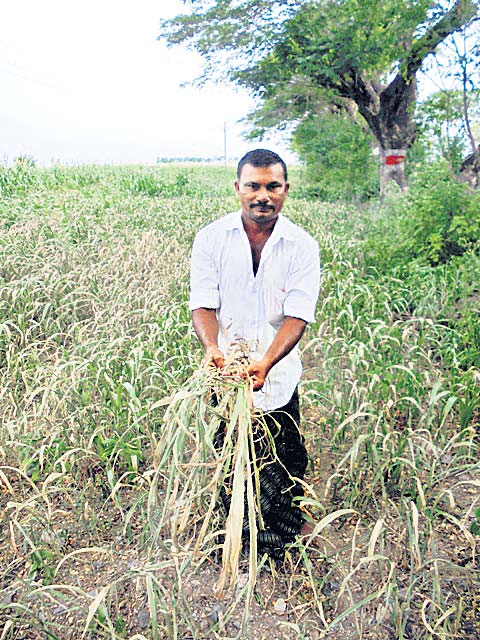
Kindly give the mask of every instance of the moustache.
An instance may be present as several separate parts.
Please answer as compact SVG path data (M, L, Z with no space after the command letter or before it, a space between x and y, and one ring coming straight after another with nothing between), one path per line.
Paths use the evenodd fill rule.
M274 211L275 209L275 207L271 205L268 205L259 203L255 203L250 205L250 208L253 209L270 210Z

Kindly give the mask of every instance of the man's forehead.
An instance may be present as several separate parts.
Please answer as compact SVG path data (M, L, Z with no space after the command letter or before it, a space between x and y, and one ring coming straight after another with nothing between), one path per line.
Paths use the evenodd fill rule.
M280 162L263 167L256 167L247 163L242 168L240 179L243 182L285 182L283 166Z

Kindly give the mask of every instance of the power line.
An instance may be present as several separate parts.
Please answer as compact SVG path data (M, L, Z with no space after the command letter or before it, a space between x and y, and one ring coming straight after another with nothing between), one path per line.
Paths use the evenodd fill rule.
M59 85L56 81L49 78L43 77L30 70L18 66L18 65L7 62L8 67L0 66L0 71L20 78L61 92L68 93L64 86Z

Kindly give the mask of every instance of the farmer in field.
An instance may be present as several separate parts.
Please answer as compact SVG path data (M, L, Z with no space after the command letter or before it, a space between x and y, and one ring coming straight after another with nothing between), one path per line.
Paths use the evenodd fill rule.
M246 372L252 378L254 407L262 412L275 442L277 461L265 466L260 473L261 506L267 530L259 532L258 543L260 551L281 557L285 543L292 541L299 534L309 533L309 527L292 498L304 494L301 486L290 477L303 478L307 465L307 455L299 427L299 401L297 388L302 371L297 345L308 322L313 321L320 283L320 265L318 244L312 237L281 214L289 188L286 164L275 152L262 149L248 152L239 162L234 186L242 208L217 220L198 232L193 245L191 260L191 284L190 307L195 331L204 349L207 362L219 368L223 368L227 351L240 340L248 344L253 359ZM228 497L223 491L224 504Z

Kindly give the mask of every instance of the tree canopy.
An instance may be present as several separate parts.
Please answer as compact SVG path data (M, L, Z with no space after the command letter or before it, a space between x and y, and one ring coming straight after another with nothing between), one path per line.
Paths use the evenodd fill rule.
M169 44L186 43L201 53L207 63L201 80L227 78L246 87L259 98L259 108L249 117L257 134L264 129L297 119L327 105L332 109L341 109L351 114L360 113L377 140L381 150L408 149L415 141L415 124L413 113L416 101L416 74L425 60L446 38L478 18L479 0L385 0L381 2L369 0L191 0L191 12L162 23L160 37L166 39Z

